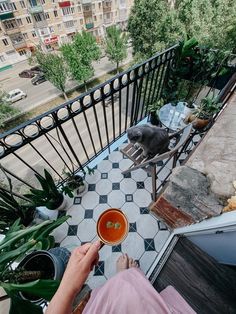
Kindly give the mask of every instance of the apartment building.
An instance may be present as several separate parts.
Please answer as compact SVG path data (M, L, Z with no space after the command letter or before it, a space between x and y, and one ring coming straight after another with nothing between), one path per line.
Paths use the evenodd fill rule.
M100 43L108 27L115 24L119 25L122 29L126 28L130 10L134 0L77 0L71 1L49 0L0 0L0 69L15 63L26 59L36 47L40 46L46 53L57 49L63 44L71 41L76 32L80 32L84 30L91 32Z

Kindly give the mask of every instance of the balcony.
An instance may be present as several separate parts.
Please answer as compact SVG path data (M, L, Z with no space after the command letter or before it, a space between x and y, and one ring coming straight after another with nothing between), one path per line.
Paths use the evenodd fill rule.
M168 81L169 70L175 58L176 45L160 54L157 54L148 60L118 75L74 99L67 102L11 130L0 135L0 154L1 164L12 179L16 191L29 189L36 184L34 174L42 174L44 168L48 168L55 178L61 182L66 180L63 168L69 169L73 172L80 171L88 166L94 169L94 173L85 177L86 190L81 194L76 194L72 201L68 201L67 214L72 215L70 219L53 232L57 243L71 250L82 243L92 241L96 236L96 223L99 216L104 210L110 207L121 208L127 215L129 222L129 235L121 245L112 247L104 246L100 252L100 262L95 271L95 276L91 276L89 283L92 288L103 282L112 275L113 271L107 265L113 265L119 252L128 252L135 259L139 260L142 269L146 274L153 264L166 241L170 237L170 232L165 224L149 212L152 188L151 177L141 169L125 175L120 173L131 165L130 160L124 157L120 150L127 142L126 132L129 127L141 123L146 123L148 114L147 105L153 104L156 99L160 99L165 85ZM157 192L161 191L172 171L170 163L158 163L159 176L157 184ZM178 164L179 166L197 145L201 138L202 133L195 132L187 151L179 155ZM67 211L61 211L59 215L65 215Z
M58 3L60 8L69 7L71 6L71 2L69 1L62 1L64 2L60 2Z
M86 23L85 25L86 29L90 29L94 28L94 23Z
M83 0L81 1L82 5L88 5L92 4L92 0Z
M105 2L102 3L103 11L103 13L107 13L111 12L112 3L110 2L105 1Z
M34 6L30 7L28 7L29 13L32 14L41 13L45 10L43 10L43 6L39 4L39 5Z
M92 18L92 9L90 10L83 10L84 19L85 18Z
M0 14L0 20L2 21L7 20L13 18L14 18L14 16L13 12L7 12L5 13L6 12Z
M14 27L16 28L5 29L5 33L9 36L19 33L20 29L18 27Z

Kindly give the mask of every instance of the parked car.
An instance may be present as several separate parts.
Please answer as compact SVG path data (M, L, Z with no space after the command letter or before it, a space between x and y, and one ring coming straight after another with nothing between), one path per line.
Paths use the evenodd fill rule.
M43 72L41 68L39 66L35 66L31 68L30 67L30 71L35 72L33 73Z
M27 97L27 94L21 90L19 89L15 89L10 91L9 91L7 95L3 98L6 102L13 103L17 101Z
M37 85L45 81L46 81L45 75L42 73L40 73L36 75L31 81L33 85Z
M35 76L35 72L34 72L30 70L25 70L21 72L20 71L19 76L22 78L33 78Z

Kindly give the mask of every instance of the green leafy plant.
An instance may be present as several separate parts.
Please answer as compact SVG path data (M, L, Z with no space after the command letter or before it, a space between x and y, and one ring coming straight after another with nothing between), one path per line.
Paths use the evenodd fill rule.
M82 30L82 34L78 33L74 36L73 42L69 44L64 44L60 49L62 53L63 57L65 61L68 66L69 71L72 77L79 83L83 82L86 90L88 89L86 84L89 79L93 76L94 70L92 65L92 61L100 59L101 53L99 46L97 45L95 37L90 33L83 31Z
M69 189L74 190L79 187L84 186L84 178L86 174L86 173L90 175L94 173L94 169L92 169L87 166L86 168L87 169L83 171L82 174L78 174L74 172L74 166L72 172L66 171L64 167L63 172L63 173L66 177L67 181L66 180L66 185L67 185ZM73 164L71 165L73 166Z
M221 104L218 99L218 97L213 95L214 96L208 96L202 99L201 100L200 104L197 106L193 113L197 118L207 120L213 117L214 114L220 111L221 105Z
M107 28L106 33L105 44L105 48L106 54L111 62L113 62L116 64L117 74L119 71L119 65L127 56L127 44L128 38L126 34L121 31L118 27L114 25Z
M35 174L35 175L40 184L42 188L41 190L39 189L30 189L31 194L26 194L25 197L31 200L35 206L46 206L47 208L52 210L58 208L62 203L64 198L63 193L63 192L69 196L69 197L73 197L73 194L71 190L68 186L62 186L60 192L49 172L45 169L44 170L44 177L40 176L41 175Z
M148 111L151 113L155 113L160 110L160 109L164 104L164 100L165 99L161 98L155 101L151 104L148 107Z
M7 175L5 171L1 165L0 166L2 171L6 176L8 183L8 187L6 184L6 189L2 184L0 187L0 234L4 234L8 231L10 226L19 218L20 219L20 223L24 225L24 226L28 226L32 221L34 217L35 209L36 209L33 203L29 200L20 195L17 195L17 193L13 193L13 188L11 179Z
M66 93L66 82L68 75L68 68L63 57L57 54L47 53L45 53L38 49L38 50L35 51L33 55L29 61L29 63L39 64L47 80L49 81L57 88L63 93L64 97L66 100L68 99Z
M18 314L33 313L43 313L42 308L29 302L20 298L19 292L28 292L33 295L44 299L50 301L59 286L59 282L47 279L36 279L42 275L30 272L28 273L24 270L19 270L14 271L12 268L13 262L19 262L25 255L25 254L35 250L47 250L53 247L55 242L54 237L50 233L57 227L66 221L70 216L65 216L53 221L44 221L43 223L27 228L20 224L20 219L17 220L10 228L5 237L0 243L0 286L3 287L6 292L11 299L11 305L10 314L20 313ZM33 281L21 283L23 281L27 278L28 280L35 279Z
M6 98L6 93L4 91L0 90L0 127L4 127L5 125L5 121L15 115L19 113L20 111L20 110L15 108L7 103L6 104L5 96Z

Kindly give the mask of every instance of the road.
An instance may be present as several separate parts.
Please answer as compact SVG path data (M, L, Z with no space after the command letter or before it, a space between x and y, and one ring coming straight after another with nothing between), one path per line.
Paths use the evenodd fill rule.
M17 64L13 66L13 68L0 72L0 87L7 92L13 89L18 88L27 93L27 98L26 98L15 103L14 106L24 112L28 111L55 98L62 93L49 82L47 81L35 86L31 84L31 79L24 78L20 78L18 75L22 70L29 69L28 61L24 61ZM103 57L100 61L94 62L95 78L101 76L115 68L114 64L109 61L107 57ZM74 88L78 85L75 81L69 80L66 85L67 90ZM128 56L125 61L125 64L130 62L132 59L132 50L130 47L128 50Z

